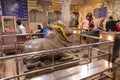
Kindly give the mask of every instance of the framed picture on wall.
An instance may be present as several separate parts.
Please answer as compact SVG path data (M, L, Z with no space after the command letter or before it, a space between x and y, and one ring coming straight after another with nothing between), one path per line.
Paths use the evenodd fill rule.
M108 16L107 15L107 7L102 7L100 8L95 8L94 11L94 15L96 18L100 18Z
M17 31L16 26L16 17L14 16L3 16L1 17L2 21L2 32L16 32Z

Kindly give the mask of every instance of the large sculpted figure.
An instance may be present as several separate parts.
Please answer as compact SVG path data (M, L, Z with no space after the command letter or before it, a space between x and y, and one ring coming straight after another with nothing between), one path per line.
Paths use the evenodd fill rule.
M67 42L67 36L69 36L71 34L69 29L65 24L60 21L56 22L51 26L53 30L49 31L46 37L48 38L44 38L33 40L32 40L25 42L23 52L24 53L32 52L44 50L57 48L64 47L65 47L69 46Z
M71 34L70 29L65 24L60 21L57 21L59 22L54 22L56 23L52 24L51 28L54 30L49 31L46 38L36 39L37 40L32 40L25 42L23 50L22 54L23 53L34 52L44 50L59 48L63 47L67 47L69 46L67 36L70 36ZM23 60L26 65L27 65L27 69L35 69L37 66L37 68L44 67L46 63L47 64L51 64L51 60L52 58L50 57L53 57L49 55L47 56L48 55L42 56L38 56L38 55L36 56L31 56L33 57L29 56L24 58ZM56 62L59 61L57 62L62 61L66 61L71 60L74 58L72 57L71 56L64 53L58 52L58 50L54 56L54 59Z

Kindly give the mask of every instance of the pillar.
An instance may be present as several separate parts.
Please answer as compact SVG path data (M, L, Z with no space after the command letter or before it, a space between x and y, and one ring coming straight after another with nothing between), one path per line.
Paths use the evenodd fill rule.
M0 16L0 58L2 55L2 24L1 13Z
M0 58L2 55L2 34L0 32Z
M43 22L45 27L46 25L44 24L48 24L48 9L51 4L51 2L49 1L41 0L37 0L37 3L39 6L40 4L43 10L43 15L44 13L43 17L44 15L44 21Z
M61 0L62 9L61 20L67 24L69 27L70 23L70 6L71 0Z
M114 0L113 5L113 16L115 20L116 20L120 19L120 0Z

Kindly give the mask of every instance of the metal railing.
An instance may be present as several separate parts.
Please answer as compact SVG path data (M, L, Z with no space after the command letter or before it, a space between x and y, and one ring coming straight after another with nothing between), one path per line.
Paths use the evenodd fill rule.
M27 36L36 35L43 34L47 34L45 33L27 33L25 34L16 34L6 35L2 35L2 37L7 36Z
M92 60L90 59L96 58L107 55L110 55L110 52L105 51L98 48L93 48L93 46L98 45L105 44L109 44L113 43L113 41L109 41L105 39L101 39L102 40L106 40L104 42L100 42L87 44L83 44L75 46L65 47L57 49L47 50L35 52L25 53L15 55L7 56L0 57L0 61L5 60L12 59L16 58L15 59L22 57L25 57L35 55L40 55L38 56L47 55L52 55L52 60L54 60L54 54L56 54L52 52L55 52L67 50L79 48L85 47L89 47L87 48L93 50L95 50L103 53L105 53L97 56L92 56L91 54L91 56L87 58L83 58L75 60L69 62L56 65L55 65L54 61L52 61L52 65L48 67L43 68L41 69L28 72L21 74L17 74L13 76L0 79L3 80L7 80L17 78L19 79L19 77L24 76L29 74L38 72L43 71L49 69L54 70L55 67L57 67L70 64L73 63L80 62L81 61L85 61L89 59ZM101 38L85 35L84 36L93 38L97 39L99 39ZM92 54L92 53L89 49L88 52L88 53ZM73 53L69 53L67 54L71 54ZM45 54L48 53L50 54ZM30 33L29 35L31 35ZM18 64L17 62L16 64Z

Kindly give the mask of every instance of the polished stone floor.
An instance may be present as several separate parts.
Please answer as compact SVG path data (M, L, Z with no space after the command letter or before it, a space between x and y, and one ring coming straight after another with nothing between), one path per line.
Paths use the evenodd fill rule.
M82 58L82 56L87 53L87 50L83 50L83 51L81 51L81 53L74 53L74 55L77 55L78 57ZM120 67L117 68L116 77L117 79L116 80L120 80ZM93 79L96 80L96 78L98 78L100 75L96 75L96 76L87 79L87 80L93 80ZM104 77L102 79L99 80L113 80L106 76L106 77ZM98 52L97 51L95 51L94 50L92 51L93 54L92 55L96 56ZM86 63L86 61L80 62L80 64L83 64ZM96 61L97 60L97 58L94 59L92 59L92 61ZM117 62L118 64L120 64L120 61ZM111 72L108 72L110 74ZM31 79L28 79L28 80L31 80ZM88 62L89 62L89 59ZM82 53L84 53L82 54Z

